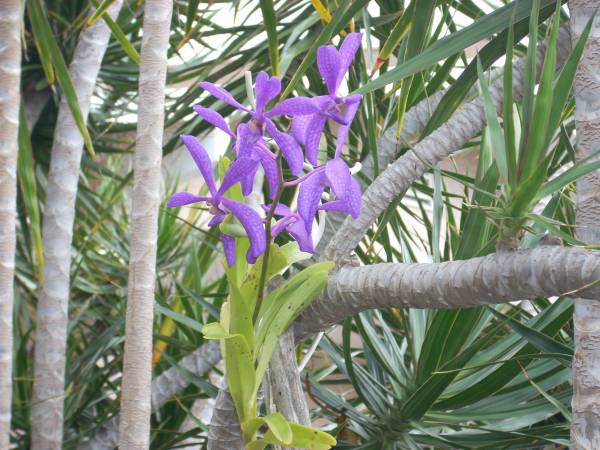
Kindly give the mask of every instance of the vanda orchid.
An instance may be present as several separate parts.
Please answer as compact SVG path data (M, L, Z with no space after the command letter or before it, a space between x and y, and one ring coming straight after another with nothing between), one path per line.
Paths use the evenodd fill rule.
M360 47L361 33L349 33L338 49L334 45L321 46L317 53L317 65L328 92L326 96L290 98L267 107L281 92L281 81L277 76L269 77L265 71L256 76L255 91L256 104L251 108L245 107L223 88L213 83L201 82L200 86L216 98L248 114L249 120L238 125L236 133L232 131L223 117L217 112L199 105L194 106L194 111L205 120L226 133L234 140L235 159L226 173L220 188L216 189L209 157L205 150L195 138L185 135L181 139L190 152L208 186L211 196L203 197L184 192L175 194L167 205L174 207L205 201L214 216L208 226L220 225L230 213L243 225L250 242L247 259L252 264L268 247L267 242L286 229L299 244L303 251L312 252L314 247L311 236L315 216L318 210L332 210L346 213L355 218L360 214L360 187L340 155L361 100L361 95L338 96L338 91L357 51ZM276 216L284 217L272 227L255 211L247 206L224 197L225 192L239 182L244 195L249 195L259 166L264 169L272 202L266 210L269 220ZM329 119L337 122L337 141L334 158L320 164L318 160L318 147L321 136ZM296 213L291 211L290 206L280 205L277 198L283 189L299 187ZM223 231L222 239L228 264L232 267L235 262L235 250L234 237ZM292 134L280 130L272 119L278 116L291 117ZM294 179L284 180L280 155L285 161ZM328 188L333 195L330 201L322 203L322 196ZM306 159L313 170L301 175ZM305 227L301 233L299 226ZM269 135L273 141L266 140Z
M293 264L314 252L312 233L314 220L318 211L334 210L347 213L356 218L360 213L360 187L340 155L361 99L358 95L339 97L338 90L360 45L361 34L351 32L337 50L334 46L323 46L317 52L317 63L328 92L327 96L290 98L269 106L281 92L281 80L261 72L257 75L254 90L255 105L250 108L244 106L222 87L206 82L200 83L201 87L215 97L248 115L248 120L238 125L235 134L220 113L199 105L193 109L202 118L232 138L235 158L226 170L217 190L209 156L198 140L188 135L181 136L206 183L210 195L202 196L187 192L175 193L167 204L172 208L197 203L204 203L212 216L208 226L219 225L227 263L226 270L229 285L229 295L221 310L221 320L203 326L204 338L222 340L224 348L227 383L240 423L244 448L256 450L271 445L282 447L328 449L337 442L328 434L306 426L290 422L278 412L262 416L258 415L257 393L279 336L293 321L325 288L332 262L319 262L311 265L288 279L279 287L265 294L265 286L277 273L284 273ZM264 170L271 200L256 210L242 202L252 191L256 173L261 165ZM318 161L318 148L321 136L329 119L337 122L337 143L333 160ZM281 202L283 189L298 189L297 208ZM280 130L273 118L286 115L292 122L292 134ZM284 232L288 232L294 241L282 246L272 244L272 240ZM236 261L236 255L246 249L246 261ZM284 161L289 169L290 179L284 177ZM242 192L227 192L238 183ZM323 194L330 200L323 203Z

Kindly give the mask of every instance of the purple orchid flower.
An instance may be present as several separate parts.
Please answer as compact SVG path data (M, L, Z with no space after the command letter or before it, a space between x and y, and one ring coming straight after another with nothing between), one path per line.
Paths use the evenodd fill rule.
M294 117L292 123L292 133L297 140L304 145L307 159L315 167L318 163L318 148L320 137L329 118L340 124L337 133L337 139L335 157L339 157L348 135L351 124L359 107L362 96L358 94L342 97L338 96L338 90L361 44L362 33L351 33L346 36L339 49L332 45L320 46L317 52L317 64L321 75L327 87L328 95L316 97L313 100L320 110L316 113L309 116L305 115Z
M307 231L310 232L314 218L318 210L331 210L349 214L356 219L360 215L361 201L360 185L352 176L348 167L340 158L336 158L317 168L305 176L300 186L298 197L298 213L303 220ZM330 187L336 198L320 206L320 199L326 187Z
M278 236L282 231L287 230L292 237L296 240L299 245L300 250L309 253L314 253L314 248L311 235L310 230L306 225L302 217L297 213L292 212L288 207L282 204L278 204L275 208L274 214L283 217L275 223L271 229L272 238ZM263 208L268 212L271 206L263 205Z
M282 115L299 116L314 114L320 109L312 99L305 97L297 97L284 100L268 111L265 110L266 105L281 93L281 79L275 76L270 78L266 72L262 71L256 77L255 91L256 105L255 110L250 110L242 105L226 90L219 86L209 82L201 82L200 86L215 97L232 106L249 114L252 119L248 124L247 132L243 137L238 135L238 146L252 150L257 143L263 138L265 131L270 135L280 148L288 164L293 175L298 175L302 170L304 158L299 144L293 137L278 130L271 118ZM210 117L202 115L203 111L198 113L207 120L218 120L213 112Z
M248 206L225 197L224 194L234 185L244 179L250 169L256 165L255 161L247 157L240 157L233 162L226 173L219 189L216 188L212 171L212 164L207 152L197 139L188 135L182 135L181 140L189 151L204 179L210 192L210 196L200 196L187 192L179 192L174 194L166 205L170 207L178 207L200 202L204 202L210 205L210 213L214 215L209 223L210 227L221 224L230 213L240 222L246 233L250 242L250 246L246 256L249 263L254 263L258 257L266 251L266 239L262 220L258 213ZM235 242L234 237L222 232L221 236L227 261L230 267L235 264Z
M252 132L249 128L249 124L241 124L238 126L237 135L231 130L223 117L217 112L203 107L197 104L193 108L196 113L209 123L223 131L235 141L235 146L236 156L250 158L256 163L241 180L242 191L245 197L252 192L254 178L259 166L262 165L268 182L270 196L272 200L276 194L279 181L276 157L267 147L262 137L258 139L253 147L243 144L253 139Z

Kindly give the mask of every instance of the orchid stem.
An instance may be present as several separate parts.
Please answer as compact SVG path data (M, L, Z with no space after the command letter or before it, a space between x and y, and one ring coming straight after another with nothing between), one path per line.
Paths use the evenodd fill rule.
M272 239L271 234L271 223L275 213L275 210L281 198L285 186L284 183L282 167L282 155L280 149L277 152L277 164L279 181L276 194L266 217L265 230L267 246L264 254L263 254L261 271L258 288L257 302L255 308L253 316L253 322L256 323L261 303L263 299L265 289L268 267L271 243Z

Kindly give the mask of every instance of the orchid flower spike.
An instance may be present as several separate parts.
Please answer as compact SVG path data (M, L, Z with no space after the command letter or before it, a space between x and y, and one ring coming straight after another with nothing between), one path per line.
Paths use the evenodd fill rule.
M305 146L306 157L309 162L316 166L318 162L318 149L320 138L328 119L332 119L340 124L337 133L337 139L335 157L339 157L348 135L350 127L361 101L361 95L356 94L341 98L338 94L338 90L361 44L362 33L351 33L346 36L339 49L332 45L320 46L317 52L317 63L320 74L327 87L328 95L316 97L312 100L317 104L319 110L316 114L294 117L292 124L292 131L295 138Z

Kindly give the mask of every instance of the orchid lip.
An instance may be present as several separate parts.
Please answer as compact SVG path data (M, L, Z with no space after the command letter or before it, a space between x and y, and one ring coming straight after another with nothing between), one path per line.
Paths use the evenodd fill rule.
M214 203L209 203L211 204L211 208L209 210L210 214L215 215L223 214L227 214L228 212L223 209L220 206L218 202Z

